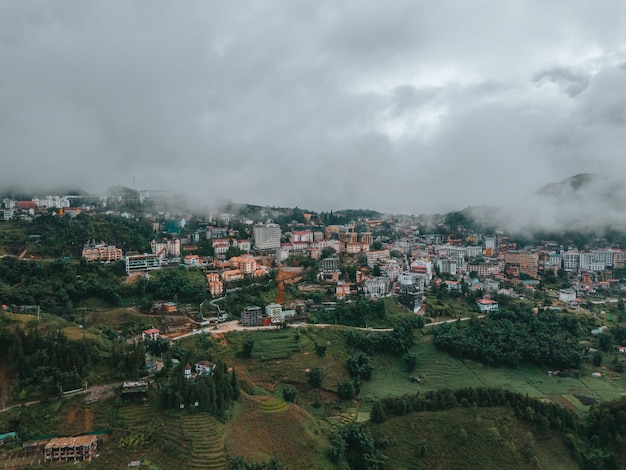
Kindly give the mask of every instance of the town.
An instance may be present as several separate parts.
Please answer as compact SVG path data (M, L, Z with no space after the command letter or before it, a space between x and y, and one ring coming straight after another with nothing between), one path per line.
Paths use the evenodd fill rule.
M153 460L173 464L183 444L155 437L146 425L132 424L137 407L149 406L159 427L175 415L185 433L194 435L189 462L203 469L249 464L256 454L226 437L252 417L242 410L257 406L261 413L281 414L304 410L327 420L318 431L362 450L368 438L355 441L346 433L362 420L382 426L392 416L402 415L391 397L418 391L414 410L450 388L497 386L494 397L484 400L457 390L454 401L470 400L481 408L503 399L501 393L527 393L506 398L522 407L518 414L533 423L549 411L548 429L574 430L579 414L589 406L621 395L626 335L624 303L626 268L619 236L553 234L530 237L495 227L481 227L461 212L429 216L387 215L368 210L324 212L229 203L218 210L193 210L172 203L172 193L117 188L108 195L35 195L28 198L3 198L0 226L0 300L8 363L3 373L4 418L19 412L19 426L5 422L4 446L15 451L0 456L18 466L46 462L90 462L98 468L118 461L109 440L126 449L127 465L151 467L145 449L161 446ZM84 423L57 428L28 422L20 405L45 406L51 400L69 401L73 413L85 414ZM88 424L111 400L120 400L125 428L103 419L107 432ZM512 386L506 373L487 380L472 363L520 370L520 383ZM345 458L332 446L314 458L331 466ZM299 462L290 452L275 450L269 468L283 459ZM204 448L215 449L215 461L209 466ZM541 396L556 408L541 411ZM64 365L54 361L60 354L73 358ZM31 352L41 361L34 375ZM542 386L543 381L563 380L562 385ZM222 437L209 438L207 425ZM55 438L38 438L46 430ZM419 458L427 457L424 443Z

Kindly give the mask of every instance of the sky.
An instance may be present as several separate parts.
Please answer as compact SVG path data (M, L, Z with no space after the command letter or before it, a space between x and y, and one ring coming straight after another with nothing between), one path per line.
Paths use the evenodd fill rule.
M100 192L113 185L150 189L171 189L203 203L221 200L319 210L361 208L414 215L460 209L472 205L516 203L544 185L579 173L601 171L617 177L626 167L626 5L623 1L539 0L482 1L348 0L250 1L0 0L0 186L49 187L56 185Z

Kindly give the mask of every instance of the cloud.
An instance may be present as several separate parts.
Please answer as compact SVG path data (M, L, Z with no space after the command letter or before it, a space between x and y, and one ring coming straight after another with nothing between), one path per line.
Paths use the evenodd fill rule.
M227 2L189 1L182 5L161 1L55 1L0 1L0 184L78 186L94 192L118 184L130 186L134 176L139 189L172 189L209 202L224 198L242 202L324 209L366 207L388 212L419 213L458 209L468 205L517 201L546 183L587 171L623 168L625 91L623 87L626 39L622 26L626 10L620 2L608 2L600 9L582 1L550 3L518 0L501 5L490 2L375 1Z

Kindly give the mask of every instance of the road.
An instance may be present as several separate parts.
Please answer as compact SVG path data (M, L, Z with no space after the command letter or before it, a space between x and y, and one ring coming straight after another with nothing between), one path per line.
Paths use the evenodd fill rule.
M237 320L217 324L217 328L212 326L199 329L172 339L173 341L199 334L206 333L216 334L219 333L226 333L232 331L252 331L275 330L280 328L277 326L259 326L249 327L241 325ZM339 327L365 331L380 332L386 332L393 331L393 328L380 328L354 327L332 324L293 323L288 325L290 328L307 326L320 327ZM430 327L446 323L453 323L459 321L468 321L472 317L465 317L460 319L454 319L437 322L427 323L424 327ZM482 318L486 315L478 315L477 318Z

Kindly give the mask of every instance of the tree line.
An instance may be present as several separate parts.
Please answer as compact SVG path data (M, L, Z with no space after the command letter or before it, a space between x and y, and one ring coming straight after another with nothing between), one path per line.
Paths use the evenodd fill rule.
M522 360L555 368L574 369L579 367L583 358L583 350L578 344L583 332L578 319L573 316L555 314L551 312L541 312L534 314L527 310L519 309L515 311L502 309L491 313L482 320L475 318L464 328L460 323L448 323L439 325L434 328L434 343L436 347L458 357L478 360L487 365L517 368Z

